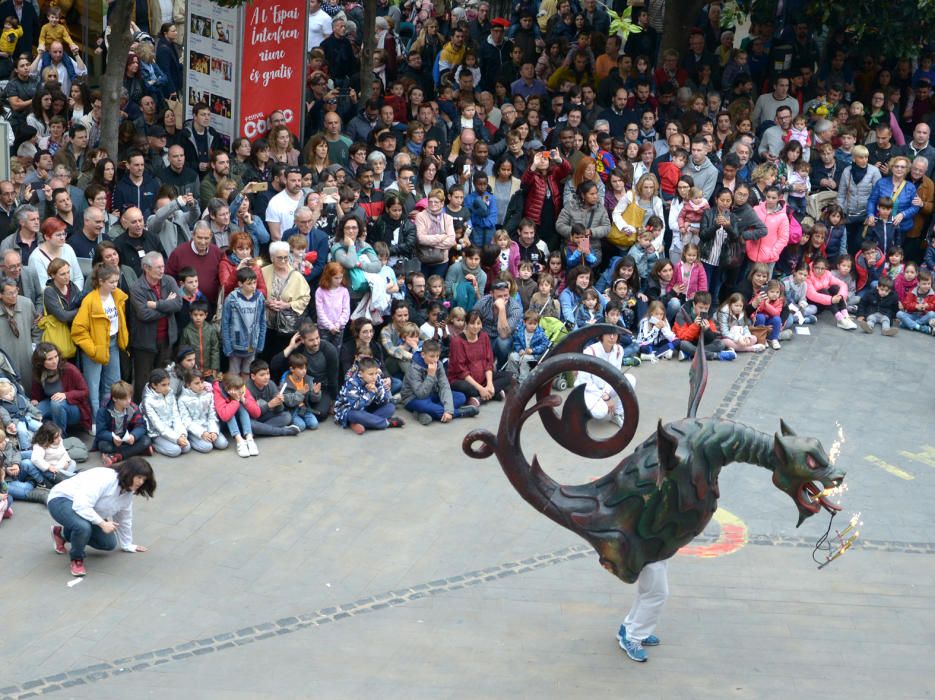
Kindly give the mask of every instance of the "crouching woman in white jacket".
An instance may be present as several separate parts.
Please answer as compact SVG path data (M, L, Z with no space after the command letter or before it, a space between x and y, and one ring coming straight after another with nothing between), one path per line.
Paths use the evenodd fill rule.
M595 420L605 420L610 419L618 426L622 426L624 421L624 405L618 394L607 381L595 374L579 372L574 385L585 385L584 401L591 418ZM607 362L617 370L621 369L624 355L622 346L618 344L618 333L614 331L600 335L600 341L588 346L583 350L584 354L592 355ZM627 373L626 378L635 389L635 377Z
M72 576L84 576L86 572L84 562L86 547L109 551L119 546L124 552L145 552L147 548L133 543L132 528L133 496L152 497L156 489L156 483L151 465L144 458L136 456L116 464L113 468L103 467L86 470L56 485L50 492L47 505L51 516L58 523L51 528L56 554L66 553L66 543L70 543L70 565Z

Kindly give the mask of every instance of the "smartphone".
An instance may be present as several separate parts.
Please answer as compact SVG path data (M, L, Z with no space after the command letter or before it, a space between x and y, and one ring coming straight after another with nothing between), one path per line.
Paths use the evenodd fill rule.
M703 312L698 314L698 318L704 321L708 320L708 314L707 312Z
M470 175L471 170L471 166L467 164L466 163L463 167L463 173L465 176Z
M590 240L589 238L583 238L579 244L579 248L584 252L590 252L591 249Z
M552 149L550 153L552 159L557 160L561 160L561 157L559 152L558 149Z
M334 198L336 202L338 194L338 187L325 187L322 191L323 197L328 198Z
M264 181L263 182L257 181L251 183L251 192L262 192L267 191L269 187L269 183Z

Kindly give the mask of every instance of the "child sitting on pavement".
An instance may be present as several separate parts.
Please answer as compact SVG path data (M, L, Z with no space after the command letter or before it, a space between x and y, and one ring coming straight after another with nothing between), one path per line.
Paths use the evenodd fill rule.
M904 310L897 312L897 319L902 327L927 334L932 335L935 330L935 290L933 290L933 276L931 271L921 270L918 275L918 283L915 288L900 299Z
M708 291L698 291L692 300L685 303L676 316L674 323L674 332L680 341L679 350L679 360L692 359L703 336L705 355L707 360L733 361L736 357L736 353L725 345L717 331L717 327L711 316L712 297Z
M26 395L18 390L16 384L7 377L0 377L0 421L8 435L17 437L19 450L30 450L34 433L42 425L42 415L38 408L32 404Z
M258 455L258 449L253 438L252 419L259 417L260 412L255 400L246 388L245 383L238 373L227 372L221 381L215 382L213 391L215 407L219 420L225 424L230 435L235 441L238 456L245 458Z
M148 434L152 441L155 451L167 457L177 457L192 450L187 437L187 429L181 419L176 398L171 389L170 377L166 370L157 368L151 372L143 392L141 407L148 429Z
M187 427L188 438L193 449L206 454L214 449L223 450L228 446L228 440L222 435L210 386L205 383L202 373L196 368L185 373L184 387L178 399L179 413Z
M269 436L298 435L302 430L292 423L291 413L286 409L283 396L277 384L271 380L270 367L265 360L259 359L250 364L250 377L247 382L247 390L253 397L260 411L260 416L251 418L251 427L255 436Z
M319 423L310 406L321 399L321 383L311 383L307 377L307 359L302 353L294 353L288 357L289 371L283 376L281 390L285 405L289 409L292 420L292 424L302 430L317 430Z
M857 312L856 323L864 333L871 334L876 324L881 324L883 336L896 336L899 330L893 325L898 309L898 300L893 290L893 282L887 277L881 277L876 288L867 292L863 295Z
M47 421L42 424L33 437L33 446L30 461L40 472L46 485L52 486L64 478L76 475L76 463L68 454L63 442L63 437L61 428L53 422Z
M524 313L523 324L513 332L513 349L505 369L512 374L518 376L519 381L523 381L549 348L549 341L543 329L539 327L540 316L535 311L529 310Z
M110 386L110 401L99 408L95 418L96 432L92 445L100 452L104 466L111 466L133 456L151 456L154 452L151 439L147 434L146 423L139 407L132 402L133 388L128 382L119 381Z
M423 343L422 349L414 355L413 360L406 374L401 392L401 402L405 408L413 413L420 424L429 425L434 421L449 422L455 418L472 417L478 414L479 400L475 398L468 399L463 393L451 390L444 367L441 361L441 344L434 340L428 340Z
M368 430L382 430L388 428L402 428L405 424L403 419L394 415L395 405L391 399L390 390L381 379L380 367L374 359L364 357L359 360L357 370L353 375L344 380L334 404L334 420L340 426L352 429L357 435L362 435ZM416 337L419 330L416 326Z
M803 325L817 323L817 308L807 300L807 280L809 269L806 263L802 262L797 265L792 274L782 279L783 288L789 314L784 325L787 330L791 331L793 324Z

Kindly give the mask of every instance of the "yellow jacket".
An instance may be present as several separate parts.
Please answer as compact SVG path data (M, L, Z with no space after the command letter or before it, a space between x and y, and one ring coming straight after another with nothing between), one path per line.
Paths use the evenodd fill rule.
M105 313L99 291L95 288L84 298L72 323L72 336L75 343L92 361L103 365L109 363L110 333L110 322ZM125 309L128 295L119 289L115 289L112 294L118 313L118 347L122 350L126 349L128 342L128 332Z

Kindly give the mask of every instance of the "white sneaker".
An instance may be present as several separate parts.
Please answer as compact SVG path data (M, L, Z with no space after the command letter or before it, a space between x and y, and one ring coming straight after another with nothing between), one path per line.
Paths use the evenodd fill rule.
M239 441L236 446L236 450L239 457L248 458L250 454L248 446L245 440Z
M766 344L761 344L757 343L759 344L754 344L751 348L751 350L755 353L763 352L766 348Z
M846 324L846 330L855 330L858 326L850 316L843 318Z
M651 353L644 353L640 355L641 361L647 362L647 361L653 364L657 363L657 356Z
M781 349L781 345L778 339L774 339L770 341L769 342L769 343L772 348L772 349L777 350Z
M616 414L614 414L612 418L612 422L618 427L622 427L624 422L623 417L623 416Z
M247 446L248 450L249 456L258 456L259 452L256 444L252 435L246 437L245 442Z
M674 354L673 350L669 349L660 355L660 359L670 360L673 358Z
M838 328L845 330L851 330L856 328L856 324L854 324L847 318L841 318L836 324Z

